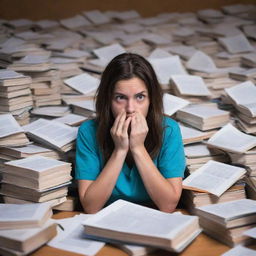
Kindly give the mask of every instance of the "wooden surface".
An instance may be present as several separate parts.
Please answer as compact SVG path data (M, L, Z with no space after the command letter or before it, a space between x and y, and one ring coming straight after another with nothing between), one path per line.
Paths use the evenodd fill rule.
M230 249L229 247L213 239L202 233L182 252L183 253L178 254L160 250L156 251L147 255L152 256L178 256L176 255L183 256L218 256L222 254ZM52 248L48 246L44 246L32 254L34 256L70 256L81 255L77 254ZM109 245L105 245L102 249L96 256L127 256L128 254L119 249ZM58 212L60 213L54 214L54 218L60 219L68 217L72 217L79 212Z

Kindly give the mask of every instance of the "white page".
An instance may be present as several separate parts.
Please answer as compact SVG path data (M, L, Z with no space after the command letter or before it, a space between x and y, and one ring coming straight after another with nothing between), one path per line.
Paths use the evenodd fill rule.
M71 29L74 28L79 28L79 27L91 25L91 23L84 17L80 15L78 15L74 16L75 17L60 20L60 23L64 25L66 27Z
M189 104L190 104L190 102L181 98L177 97L167 93L164 93L163 97L163 101L164 113L165 114L170 116L177 112L178 110L183 108Z
M188 176L187 178L183 180L183 186L185 186L201 190L206 191L217 196L221 195L239 179L243 175L247 172L245 169L218 162L211 160L205 164L201 167Z
M247 230L242 234L248 236L252 238L256 239L256 227L252 228L248 230Z
M140 15L137 11L133 10L129 10L127 11L121 11L123 12L117 11L106 11L105 13L108 17L112 18L116 18L121 20L124 21L135 19L139 18L140 16Z
M172 41L171 40L167 38L167 36L165 37L161 35L152 33L146 33L142 34L142 39L143 39L149 42L157 45L170 44Z
M10 161L5 163L6 167L6 171L8 172L8 166L14 166L23 168L27 169L32 170L39 173L46 171L49 169L58 167L60 168L68 166L71 168L70 163L67 163L62 161L56 160L52 158L41 156L32 156L22 159Z
M200 137L205 135L206 134L198 130L191 127L185 126L181 124L179 124L181 131L181 133L183 140L195 138Z
M53 151L47 148L45 148L41 146L33 144L28 144L30 145L27 145L23 147L6 147L9 148L13 149L13 150L18 152L31 154L38 153L49 152Z
M126 50L119 44L111 44L113 45L103 47L93 50L93 52L98 58L103 59L107 61L109 61L111 60L118 55L126 52Z
M94 10L90 11L86 11L82 13L93 23L98 25L101 24L109 23L110 21L109 17L103 14L101 11L97 10Z
M46 213L47 212L51 209L51 204L47 203L32 203L30 204L0 204L0 222L4 223L6 222L10 222L10 223L19 221L21 222L41 220ZM2 229L1 224L0 225L0 229Z
M49 60L48 56L32 55L27 55L18 61L14 62L14 64L18 63L19 64L37 64L48 63L49 61Z
M205 105L197 104L196 106L192 105L185 107L178 112L182 113L186 113L194 115L200 117L204 119L207 119L215 117L221 117L225 116L227 117L229 116L229 112L213 107Z
M187 60L192 57L195 52L197 51L195 47L191 46L179 45L175 46L172 46L164 48L162 48L174 54L178 55L182 58L186 59Z
M230 88L226 88L225 91L232 100L237 104L242 104L256 103L256 86L250 81L246 81Z
M185 95L202 96L210 96L211 94L204 82L204 81L201 77L197 76L187 75L172 75L171 77L171 81L174 83L181 95Z
M21 39L15 37L11 37L9 38L5 41L0 43L0 47L2 48L9 47L13 47L11 48L24 44L25 42L25 41ZM0 52L2 51L0 48Z
M136 23L129 23L125 24L120 24L118 27L122 30L129 33L136 33L141 31L144 30L144 27Z
M211 150L204 144L201 143L199 144L185 145L184 148L185 156L186 156L190 158L197 157L204 157L213 155L217 155L217 153L215 153Z
M71 114L73 113L66 115L65 116L54 119L54 121L60 122L68 125L74 125L72 124L77 123L85 121L87 118L83 116L75 114Z
M12 79L19 78L23 78L28 77L23 75L23 74L13 71L14 70L2 69L4 70L0 70L0 80Z
M11 135L19 133L24 133L24 132L23 128L22 128L11 114L1 114L0 117L0 138L2 138Z
M171 75L186 74L187 74L187 72L183 66L179 57L180 56L172 56L170 57L154 59L149 59L149 61L153 67L157 75L158 81L159 79L160 84L169 84L169 81L171 77Z
M199 71L208 72L214 72L218 70L214 62L211 57L207 55L204 52L200 51L196 51L188 61L186 64L186 67L190 69Z
M243 153L252 148L256 146L256 136L248 135L240 131L231 124L229 123L223 127L210 138L207 142L207 144L217 148L223 149L229 152L242 153Z
M26 132L31 134L37 136L45 141L50 143L60 148L65 145L72 142L76 139L77 133L77 128L71 127L61 123L55 121L51 121L44 119L39 119L27 125L23 126L23 127Z
M250 52L255 51L255 50L250 43L246 37L241 33L241 34L230 37L223 37L218 39L218 40L227 50L229 52L233 54L245 52Z
M76 106L89 110L93 112L96 112L95 104L94 100L83 100L85 101L80 101L72 103L72 105Z
M78 75L64 80L64 83L77 91L83 94L87 94L93 91L97 90L98 87L100 83L100 80L97 78L89 74L85 73Z
M36 24L40 26L41 28L46 29L56 27L60 25L57 21L51 20L39 20L41 21L37 21Z
M149 58L161 58L170 57L173 55L168 52L160 48L157 48L153 50L148 57Z
M202 211L207 212L220 217L226 220L230 220L243 217L245 215L250 215L255 214L256 210L256 202L255 200L247 199L241 199L239 200L231 201L223 203L213 204L200 207L196 208Z
M65 114L70 112L68 106L51 106L49 107L44 107L32 108L34 109L30 112L37 115L44 115L57 116L63 116Z
M95 241L88 239L87 238L84 232L84 227L83 227L81 218L73 217L75 218L62 219L61 221L57 220L58 223L61 223L61 227L62 225L65 231L59 230L58 235L49 242L48 243L49 246L63 250L64 250L85 255L94 255L106 244L103 242ZM85 219L84 215L82 219Z
M54 221L50 219L41 227L28 228L16 229L10 229L0 230L0 237L5 239L11 239L17 241L25 242L28 239L33 239L33 237L55 223Z
M220 255L223 256L255 256L256 254L256 250L251 249L243 246L242 245L238 245L233 248L222 254Z
M86 226L90 226L134 234L149 236L153 236L161 238L173 239L178 233L190 223L195 220L196 216L191 216L179 214L174 214L166 213L122 200L117 200L117 201L106 207L94 215L83 222L86 231Z

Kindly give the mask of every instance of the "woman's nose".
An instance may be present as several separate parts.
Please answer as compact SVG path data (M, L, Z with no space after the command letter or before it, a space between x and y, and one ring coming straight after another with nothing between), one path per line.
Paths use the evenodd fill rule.
M126 110L127 113L130 114L135 112L135 104L133 100L131 99L127 101Z

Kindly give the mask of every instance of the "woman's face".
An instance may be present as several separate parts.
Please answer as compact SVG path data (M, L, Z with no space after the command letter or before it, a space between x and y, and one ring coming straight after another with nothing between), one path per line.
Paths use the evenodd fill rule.
M116 118L118 114L122 112L124 110L126 111L127 117L132 115L136 112L140 112L146 118L147 115L150 102L147 88L143 80L139 78L135 77L127 80L121 80L116 83L115 86L112 98L111 107L111 108L114 118Z

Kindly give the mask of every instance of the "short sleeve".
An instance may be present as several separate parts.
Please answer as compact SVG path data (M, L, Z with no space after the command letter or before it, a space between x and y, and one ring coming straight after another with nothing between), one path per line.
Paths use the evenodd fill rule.
M78 133L76 144L76 162L75 175L76 179L82 180L95 180L99 174L101 169L101 163L99 151L96 140L96 125L94 120L90 120L83 123L80 127Z
M158 163L158 168L159 170L165 178L184 177L184 173L186 165L185 161L184 148L181 135L180 129L178 123L170 118L165 117L164 128L163 143L159 154Z

